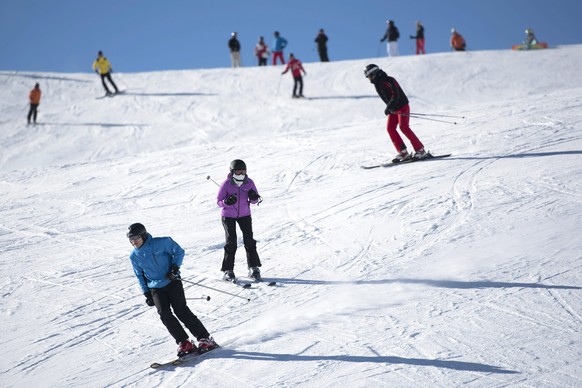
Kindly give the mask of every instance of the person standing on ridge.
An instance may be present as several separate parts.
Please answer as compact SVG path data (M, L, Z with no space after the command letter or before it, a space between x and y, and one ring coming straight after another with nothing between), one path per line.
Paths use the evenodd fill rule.
M221 270L224 274L223 279L227 281L236 282L236 277L234 273L235 255L237 248L237 241L236 224L238 224L243 234L243 240L246 253L247 263L250 277L256 280L261 280L260 268L261 264L253 235L250 204L258 204L262 201L255 184L251 178L247 176L246 164L243 160L235 159L230 164L230 171L226 179L220 186L217 196L217 205L222 208L221 213L222 224L225 232L225 238L224 255Z
M458 33L458 31L454 28L451 29L452 36L451 34L450 45L453 51L465 51L466 47L466 43L462 35Z
M258 60L258 66L266 66L267 64L267 60L269 56L269 49L265 42L264 43L264 38L261 36L256 46L255 47L255 55L257 56Z
M414 36L411 35L410 38L416 40L416 55L422 54L426 54L425 47L424 27L421 23L421 21L417 21L416 24L416 35Z
M533 29L529 28L528 27L525 31L526 35L526 39L524 42L524 46L525 44L528 50L532 48L532 46L538 44L538 41L536 37L535 36Z
M386 22L388 25L387 30L385 34L380 41L381 42L387 40L387 52L389 57L399 56L398 44L397 41L399 37L399 32L397 28L392 20L387 20Z
M30 108L27 117L27 124L29 125L31 122L31 117L33 120L33 124L37 125L36 124L37 118L37 110L40 103L41 97L41 92L40 88L39 83L36 83L33 89L30 91L29 96Z
M239 41L237 38L237 32L233 32L232 31L230 40L228 42L228 46L230 50L230 52L231 66L234 68L243 66L241 64L241 59L240 52L241 46Z
M327 49L327 44L328 38L323 29L320 29L315 41L317 44L318 53L320 57L321 62L329 62L328 54Z
M284 71L281 73L282 75L286 73L290 70L293 77L294 81L293 93L292 98L303 98L303 79L301 73L302 71L306 76L306 72L304 69L300 60L296 59L291 52L289 55L289 62L286 67Z
M285 63L283 52L284 48L286 47L288 43L286 39L282 37L281 38L279 31L275 31L274 34L275 39L274 39L272 48L273 58L273 65L274 67L277 63L277 58L280 58L282 64L286 64Z
M162 322L178 345L177 356L180 357L193 352L203 353L218 347L205 327L189 308L187 304L180 275L180 269L184 256L184 251L171 237L161 237L153 238L146 230L145 226L140 223L134 223L128 227L127 237L134 248L130 254L130 260L140 287L146 299L146 304L151 307L155 306ZM198 348L194 345L181 325L178 318L198 340Z
M113 94L109 89L105 81L106 78L111 84L114 87L115 93L118 93L119 91L116 85L113 81L111 75L113 71L110 63L106 57L104 57L103 52L99 50L97 59L94 62L92 67L95 72L100 75L102 82L104 88L107 96L112 96Z
M370 64L365 67L364 73L366 77L374 86L381 99L387 104L384 112L387 117L387 131L394 146L399 154L391 161L395 163L409 160L413 158L420 159L430 156L425 150L424 146L414 133L409 126L410 112L409 102L404 92L398 83L394 78L389 76L375 64ZM398 124L402 132L410 141L415 151L414 155L408 153L406 145L397 131Z

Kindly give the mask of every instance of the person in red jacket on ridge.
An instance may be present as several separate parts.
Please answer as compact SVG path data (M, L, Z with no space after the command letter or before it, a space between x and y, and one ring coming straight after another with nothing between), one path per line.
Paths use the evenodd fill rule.
M292 53L289 56L289 62L284 71L280 74L284 74L290 70L294 80L293 94L292 97L295 98L303 98L303 81L302 77L301 72L306 75L306 71L304 69L300 60L296 59Z

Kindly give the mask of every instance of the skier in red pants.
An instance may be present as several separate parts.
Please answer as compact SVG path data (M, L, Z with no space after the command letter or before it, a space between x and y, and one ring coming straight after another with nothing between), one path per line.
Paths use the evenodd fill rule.
M387 131L393 144L399 154L392 161L396 163L408 160L414 158L420 159L428 156L423 144L414 133L409 126L410 112L409 102L404 92L396 80L388 75L375 64L368 64L365 69L365 75L375 87L377 92L380 97L387 105L384 112L387 116ZM396 129L399 124L402 132L410 141L415 151L414 155L409 153L405 144Z

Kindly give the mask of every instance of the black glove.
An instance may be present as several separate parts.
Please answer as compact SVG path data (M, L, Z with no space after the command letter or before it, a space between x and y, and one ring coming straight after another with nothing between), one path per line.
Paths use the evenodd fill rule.
M180 269L176 264L172 265L170 272L167 273L167 278L173 281L182 279L181 278L179 272Z
M144 295L146 298L146 304L151 307L155 306L154 300L153 299L152 294L149 290L148 292L144 293Z
M386 116L387 115L388 115L393 113L392 109L388 107L387 106L384 112Z
M248 191L248 196L249 200L254 201L258 200L260 197L255 190L252 189Z
M410 34L410 39L416 39L416 37L411 35Z
M237 198L236 194L232 193L229 197L224 200L224 203L227 205L233 205L237 202Z

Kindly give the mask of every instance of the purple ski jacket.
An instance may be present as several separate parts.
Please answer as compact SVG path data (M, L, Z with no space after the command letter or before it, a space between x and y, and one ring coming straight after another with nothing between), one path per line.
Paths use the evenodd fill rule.
M258 195L259 193L252 179L246 176L243 183L240 187L235 183L231 173L229 173L225 181L220 186L217 196L217 205L222 208L221 215L222 217L233 218L239 218L249 216L251 215L250 204L256 204L258 200L251 201L248 197L248 193L252 188ZM233 194L236 194L237 198L237 202L232 205L225 205L224 200Z

